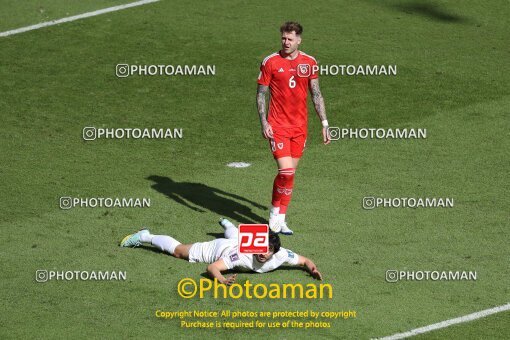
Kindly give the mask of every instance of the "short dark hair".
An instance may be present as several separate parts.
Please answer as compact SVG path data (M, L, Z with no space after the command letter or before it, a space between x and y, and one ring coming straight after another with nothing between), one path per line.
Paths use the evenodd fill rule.
M281 245L281 241L280 240L279 235L271 231L269 233L269 249L274 252L272 253L277 253L280 249Z
M294 22L290 21L289 22L285 22L280 28L280 32L282 33L287 32L285 33L290 33L294 31L296 34L297 35L301 35L303 31L303 27L298 22Z

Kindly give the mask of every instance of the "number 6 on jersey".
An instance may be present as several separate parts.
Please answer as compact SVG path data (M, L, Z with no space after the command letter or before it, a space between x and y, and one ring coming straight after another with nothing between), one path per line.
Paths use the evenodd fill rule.
M292 76L289 80L289 87L291 88L295 88L296 86L296 81L294 80L294 76Z

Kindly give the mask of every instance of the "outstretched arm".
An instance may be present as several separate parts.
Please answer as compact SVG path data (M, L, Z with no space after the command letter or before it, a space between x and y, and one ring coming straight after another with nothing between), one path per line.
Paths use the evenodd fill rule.
M311 275L313 277L318 280L322 280L322 274L318 271L316 266L313 262L313 261L303 256L299 255L298 256L298 265L306 268L306 269Z
M224 271L228 270L223 260L224 259L219 259L219 260L215 262L208 265L207 270L208 274L210 275L212 279L217 279L220 283L224 284L229 285L233 284L236 280L237 274L231 275L233 276L226 277L222 275L222 271Z
M268 86L262 85L259 84L257 88L256 102L262 129L262 135L267 139L273 138L273 132L271 127L267 120L267 106L266 97L268 90Z
M322 94L320 90L319 82L318 78L309 80L309 89L311 93L314 106L318 116L321 121L323 127L322 131L324 144L330 144L330 139L327 129L328 129L328 125L325 107L324 100Z

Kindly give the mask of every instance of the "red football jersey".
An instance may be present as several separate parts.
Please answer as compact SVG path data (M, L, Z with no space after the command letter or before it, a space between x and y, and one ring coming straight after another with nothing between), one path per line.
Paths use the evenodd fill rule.
M309 80L318 78L317 63L314 58L300 51L298 55L294 60L289 60L284 58L278 53L274 53L265 58L261 65L257 84L269 86L271 95L268 120L273 128L307 128L307 99Z

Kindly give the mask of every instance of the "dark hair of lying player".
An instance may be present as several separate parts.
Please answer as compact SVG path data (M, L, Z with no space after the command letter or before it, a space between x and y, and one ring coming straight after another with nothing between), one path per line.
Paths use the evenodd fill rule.
M270 231L269 236L269 248L273 253L277 253L280 249L281 245L281 242L278 234L275 233Z

